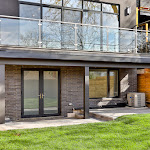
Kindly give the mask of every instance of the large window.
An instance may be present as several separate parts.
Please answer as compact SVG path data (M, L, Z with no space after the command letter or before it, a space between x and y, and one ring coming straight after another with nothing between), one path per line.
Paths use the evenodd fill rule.
M51 8L43 7L43 19L47 20L60 21L61 21L61 9L53 8Z
M102 28L97 26L103 26L119 27L119 5L109 4L87 0L28 0L20 0L20 17L40 19L43 19L42 24L42 37L41 35L42 42L41 46L44 48L71 49L76 49L100 51L106 51L108 50L114 52L119 52L119 30L117 29ZM34 46L37 42L37 38L39 34L37 31L39 25L35 20L35 30L33 29L24 35L24 33L22 37L22 45L27 45L29 44ZM68 24L64 23L52 22L46 20L56 21L86 24L95 25L95 26L79 25L75 28L75 24ZM77 32L77 36L75 36L75 29ZM36 39L31 41L28 39ZM21 31L26 31L25 29ZM109 31L109 36L108 34Z
M21 4L20 7L20 15L21 17L30 18L40 19L40 15L41 9L40 11L40 6L36 6L32 5Z
M111 97L117 97L118 95L118 70L99 69L90 69L89 84L89 96L90 98L94 98Z
M65 7L78 8L82 9L82 0L63 0L63 3Z
M79 11L65 10L64 11L64 21L67 22L80 23L81 23L81 12Z
M96 2L88 0L19 0L20 2L20 17L34 18L39 19L44 19L56 21L63 21L68 22L79 23L108 26L119 27L119 5L109 4L104 3L100 2Z
M43 5L44 4L53 5L61 6L62 4L62 0L42 0Z
M83 15L83 24L87 24L98 25L102 25L100 24L101 20L101 13L94 12L88 11L86 12L84 12Z

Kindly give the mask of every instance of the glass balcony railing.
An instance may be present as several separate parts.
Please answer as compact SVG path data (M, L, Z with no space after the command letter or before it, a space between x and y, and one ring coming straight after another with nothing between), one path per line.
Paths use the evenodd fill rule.
M23 18L6 16L0 16L0 46L14 46L27 47L36 48L59 49L69 50L92 51L106 52L121 53L149 53L150 49L150 32L143 30L129 29L117 28L105 27L94 25L79 24L55 21L32 19Z

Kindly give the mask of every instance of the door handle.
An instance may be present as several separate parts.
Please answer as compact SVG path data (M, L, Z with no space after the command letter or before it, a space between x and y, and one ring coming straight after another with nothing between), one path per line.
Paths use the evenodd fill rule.
M41 100L42 97L40 92L40 95L38 95L40 98Z
M44 96L42 92L42 99L43 99L45 95Z

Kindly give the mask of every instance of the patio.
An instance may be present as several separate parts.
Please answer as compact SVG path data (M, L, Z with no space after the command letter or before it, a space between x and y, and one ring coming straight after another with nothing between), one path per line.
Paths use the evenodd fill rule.
M0 127L0 131L12 130L17 129L29 129L38 128L55 127L62 126L75 125L91 123L96 123L104 121L109 121L114 120L119 117L122 116L126 115L139 114L146 114L150 113L150 109L147 107L138 108L128 107L122 107L118 108L108 108L94 109L90 109L90 117L92 118L86 119L72 119L64 118L52 120L35 120L31 121L27 120L28 121L13 122L9 121L4 124L1 124Z
M132 107L122 107L118 108L108 108L94 109L90 109L90 116L92 117L106 121L114 120L119 117L122 116L126 115L139 114L146 114L150 113L150 109L147 107L136 108Z
M82 124L93 123L97 123L102 121L93 118L85 119L72 119L62 118L64 119L48 120L41 120L29 121L13 122L7 122L4 124L0 124L0 131L14 130L17 129L31 129L38 128L55 127L63 126L76 125Z

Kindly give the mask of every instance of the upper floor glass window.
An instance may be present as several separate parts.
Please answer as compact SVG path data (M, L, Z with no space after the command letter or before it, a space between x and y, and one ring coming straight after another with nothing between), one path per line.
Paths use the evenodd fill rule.
M104 4L102 4L102 11L105 12L114 13L118 14L119 13L119 9L118 5Z
M53 5L57 5L61 6L62 4L62 0L42 0L43 5L44 4Z
M101 25L105 26L118 27L119 27L119 20L118 15L113 14L109 14L103 13L103 24Z
M84 1L83 4L83 8L87 10L90 10L101 11L101 3L88 1Z
M119 5L102 3L103 2L97 2L89 0L20 0L20 17L34 18L39 19L44 19L56 21L60 21L78 23L88 24L104 26L108 26L119 27L119 19L120 21L119 14Z
M67 22L80 23L81 23L81 12L79 11L65 10L64 11L64 21Z
M51 8L43 7L43 17L42 18L46 20L60 21L61 21L61 9L53 8Z
M41 9L40 11L40 6L36 6L32 5L21 4L20 7L20 15L21 17L30 18L40 19L40 15Z
M82 0L63 0L63 5L66 7L78 8L82 9Z
M100 24L101 22L101 13L93 12L87 11L89 12L84 12L83 15L83 24L87 24L98 25L102 25Z

